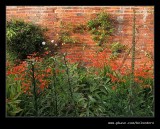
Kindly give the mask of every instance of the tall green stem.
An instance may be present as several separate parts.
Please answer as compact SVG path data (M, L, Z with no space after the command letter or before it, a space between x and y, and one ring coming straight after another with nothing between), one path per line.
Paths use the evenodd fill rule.
M76 106L74 100L72 89L71 84L69 72L69 68L67 64L66 55L64 55L64 62L66 67L66 71L68 78L67 79L69 87L70 94L71 100L74 106L75 110L75 114L77 117L77 111Z
M54 91L55 105L54 103L55 107L54 109L56 110L54 112L57 117L57 110L58 112L57 107L57 97L56 84L56 78L55 65L55 57L54 60L54 65L53 74L53 78L54 82L53 83L54 86L52 88L54 87L53 91L54 89Z
M38 116L38 110L37 99L36 86L35 75L35 71L33 62L31 62L32 70L32 82L33 88L34 102L35 116Z
M134 84L134 76L135 62L135 9L134 11L133 24L133 31L132 44L133 48L132 49L132 65L131 63L132 70L131 74L132 76L132 80L131 85L133 88Z
M130 108L132 109L130 109L132 116L133 114L133 110L132 112L133 108L132 110L133 106L133 94L134 80L134 76L135 62L135 19L136 21L135 14L135 10L133 10L134 15L133 16L133 23L132 36L133 34L132 39L132 47L133 45L132 50L132 55L131 68L132 68L131 71L131 77L130 92Z

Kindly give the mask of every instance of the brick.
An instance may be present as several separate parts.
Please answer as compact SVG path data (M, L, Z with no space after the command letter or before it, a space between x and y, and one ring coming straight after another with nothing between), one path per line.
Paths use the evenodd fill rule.
M16 9L18 7L16 6L6 6L7 9Z
M83 16L85 14L83 13L78 13L75 15L79 16Z
M63 11L68 12L72 12L70 13L75 12L73 13L80 12L84 12L84 10L82 9L68 9Z
M78 24L87 23L87 20L94 17L97 13L103 10L108 13L110 13L113 18L117 20L117 17L123 17L123 23L115 23L117 24L116 30L112 37L110 38L108 43L116 42L118 41L124 44L128 45L128 47L130 47L132 42L132 28L133 20L132 22L133 16L133 8L137 9L136 14L136 26L143 26L137 28L139 33L138 32L137 38L139 38L136 45L136 58L144 57L143 52L137 52L141 50L143 44L142 43L146 44L145 48L143 49L150 51L154 51L154 17L153 13L154 11L154 7L152 6L103 6L99 7L89 6L38 6L40 7L32 6L18 6L20 7L15 6L11 7L7 6L6 9L6 16L7 20L17 17L25 19L25 21L31 21L37 24L48 27L51 30L47 33L46 33L48 37L53 38L53 34L52 30L59 30L60 21L71 22L73 23L71 24ZM92 58L98 48L93 40L92 42L91 34L90 36L88 32L84 34L74 34L73 37L79 37L81 41L80 43L71 45L67 44L65 44L61 50L58 51L68 51L71 55L67 55L73 60L71 60L72 62L77 61L86 61ZM136 67L141 66L144 62L144 60L149 60L146 58L137 59L137 62ZM148 15L147 16L145 21L143 20L144 14L144 10L146 9ZM129 66L131 65L131 58L127 60L125 64ZM117 28L120 24L124 27L121 28L121 32L117 32L118 28ZM117 63L122 61L123 56L122 54L120 58L117 61ZM106 50L106 55L102 56L110 55L110 50ZM86 45L84 52L83 50L83 43L87 44ZM90 61L89 61L91 66L92 62ZM99 56L97 57L99 58L103 55Z

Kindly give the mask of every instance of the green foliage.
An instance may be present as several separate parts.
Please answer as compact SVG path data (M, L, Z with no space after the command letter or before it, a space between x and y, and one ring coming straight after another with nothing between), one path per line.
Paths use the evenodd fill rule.
M76 25L73 29L73 31L74 33L78 33L82 34L87 30L87 26L82 24L80 24Z
M115 42L111 44L111 50L113 54L115 52L120 53L124 51L126 46L118 42Z
M59 41L59 42L64 43L75 43L79 41L75 38L71 37L71 32L73 29L73 27L69 24L66 25L65 23L61 22L60 28L61 28L60 32L59 33L59 39L58 37Z
M16 75L7 75L6 78L6 105L7 115L10 116L14 116L21 112L23 110L21 109L19 103L20 105L21 99L19 97L22 93L21 85L21 81L20 80L14 81L16 80L14 79L19 77ZM16 55L12 54L14 53L8 53L10 52L6 51L6 58L8 62L10 62L10 64L9 64L10 66L6 66L6 71L11 69L9 68L12 67L16 64L15 58L16 60Z
M6 60L10 62L12 65L16 64L17 56L17 55L12 52L9 52L7 49L6 51Z
M21 112L23 110L19 107L21 106L19 105L21 101L19 98L19 97L22 93L21 90L21 86L20 81L15 81L14 78L18 77L15 75L10 75L12 76L7 76L6 87L6 95L7 93L6 100L6 105L7 115L10 116L15 116L16 114Z
M42 29L38 26L35 25L31 23L27 23L21 20L10 20L12 21L7 21L6 30L7 46L7 50L8 48L9 52L13 52L14 54L18 55L18 58L22 59L26 57L27 55L37 51L40 51L42 41L46 40L45 39L43 35L43 33L44 29Z
M110 15L104 12L100 12L102 13L97 14L96 18L93 19L88 21L87 26L89 30L92 35L93 40L98 43L96 44L100 46L102 45L102 44L107 42L107 40L111 34L112 34L114 29L111 17L109 16Z
M112 54L110 57L112 59L116 59L119 55L121 53L125 51L126 49L126 45L124 45L118 42L115 42L111 44L111 48Z
M63 33L64 34L61 34L59 38L60 42L65 43L74 43L78 42L76 39L71 37L67 34Z
M79 68L77 63L71 64L63 57L65 56L57 55L54 57L50 57L46 58L43 62L35 62L35 66L39 65L42 71L48 67L52 68L53 74L47 78L50 82L47 89L46 88L37 95L37 115L40 116L77 116L84 117L86 116L91 117L98 116L117 117L122 116L120 117L131 116L153 116L153 92L152 88L142 88L140 83L136 85L134 90L135 96L132 100L133 105L131 114L130 107L130 93L129 95L130 89L129 90L130 82L130 76L126 75L126 77L116 73L109 66L105 66L104 69L95 69L89 68L83 69ZM21 100L19 105L22 110L19 114L21 116L35 116L34 98L34 94L29 95L25 94L21 94L19 98ZM117 78L126 80L126 82L112 82L112 78L106 75L109 73L116 76ZM142 78L145 85L153 86L153 79L148 79ZM40 83L36 82L37 89ZM55 73L55 71L58 69L59 73ZM98 75L93 73L97 72ZM114 86L116 89L111 88Z
M22 93L21 86L21 80L15 82L16 75L7 76L7 86L6 84L7 101L6 105L7 109L7 115L10 116L68 116L93 117L97 116L112 117L141 116L153 116L154 114L153 106L154 102L153 91L153 79L140 77L139 79L143 80L143 84L135 83L135 87L131 90L134 94L134 98L130 94L130 84L131 80L130 75L123 75L119 74L112 70L110 66L106 66L102 69L88 68L83 68L79 67L78 63L70 64L67 59L63 59L65 55L56 55L53 57L48 56L41 62L34 62L35 67L35 71L39 71L38 75L48 68L51 68L53 72L51 76L46 77L46 80L50 80L47 88L40 92L36 94L36 98L37 108L35 108L35 94L33 91L33 84L30 90L31 94ZM125 82L113 82L111 77L107 74L111 74L120 80L124 78ZM28 69L26 76L27 77L31 76L33 71L30 71L32 67L29 64ZM38 80L34 80L36 81L36 91L40 90ZM146 85L150 87L143 88L143 85ZM132 110L130 105L132 100ZM58 70L60 72L55 72Z

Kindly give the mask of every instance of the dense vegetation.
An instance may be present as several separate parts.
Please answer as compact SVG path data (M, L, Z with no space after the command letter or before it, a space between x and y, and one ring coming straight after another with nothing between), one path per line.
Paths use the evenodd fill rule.
M46 47L46 43L42 42L44 39L41 33L37 27L36 28L32 25L20 22L15 22L13 26L10 22L7 26L7 48L8 46L6 57L6 102L7 116L76 116L80 117L89 116L121 117L125 116L154 116L153 77L153 66L149 67L145 65L134 71L134 80L133 80L132 75L131 68L122 67L119 71L115 64L105 64L101 57L95 64L98 66L82 66L77 63L71 63L68 57L67 53L60 53L54 54ZM18 51L21 58L22 55L24 60L22 60L16 64L16 56ZM112 45L113 54L120 50L118 48ZM42 53L38 46L42 46L46 50ZM134 82L131 90L131 80ZM96 57L90 58L94 62ZM26 30L24 26L28 26ZM18 32L23 31L22 34ZM36 48L38 48L38 53L36 49ZM39 33L34 33L38 31Z

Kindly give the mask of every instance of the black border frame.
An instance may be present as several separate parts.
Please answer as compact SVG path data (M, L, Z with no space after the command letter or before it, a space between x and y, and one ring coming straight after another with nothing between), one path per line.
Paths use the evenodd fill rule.
M3 17L3 20L0 20L1 29L0 34L1 32L1 41L0 45L1 65L0 69L1 73L1 81L4 81L3 85L0 86L0 101L2 105L0 109L1 113L0 117L2 117L3 121L1 124L4 124L5 128L10 127L10 128L17 127L23 128L24 127L29 128L33 127L32 123L33 124L37 127L36 128L45 126L45 128L50 127L66 127L64 128L71 127L86 127L90 128L95 127L101 127L105 128L110 127L135 127L140 128L147 127L151 127L159 126L160 122L160 118L159 120L160 115L159 111L160 107L158 103L158 96L160 92L159 87L160 89L159 83L160 85L160 79L158 79L159 74L158 71L160 71L158 65L159 58L158 54L156 56L156 52L158 53L158 49L160 48L158 41L159 36L158 32L160 32L160 28L157 24L159 23L158 19L160 12L159 8L158 3L151 1L144 1L146 2L139 0L138 2L135 0L133 2L126 4L124 4L128 2L121 1L107 0L107 2L101 1L103 0L98 0L97 3L90 2L84 1L76 1L75 3L69 2L71 1L66 1L62 3L58 3L61 1L52 1L43 0L38 2L38 1L33 2L33 0L15 0L17 1L10 0L6 0L4 4L1 4L1 17ZM47 5L60 6L65 6L69 5L74 6L83 6L81 5L88 6L96 6L122 6L126 5L133 6L154 6L155 10L154 15L154 21L155 33L154 40L155 38L154 51L154 55L155 63L154 67L155 77L154 83L155 91L155 117L153 118L100 118L68 118L36 118L23 118L19 117L15 118L9 118L5 116L5 37L5 25L6 20L5 22L6 9L5 11L6 6L19 6L17 5L25 6L29 5L34 6ZM131 121L136 122L154 122L154 124L139 124L135 125L129 124L123 124L119 125L113 124L108 124L108 122L133 122ZM111 3L116 2L113 4ZM109 4L106 3L108 2Z

